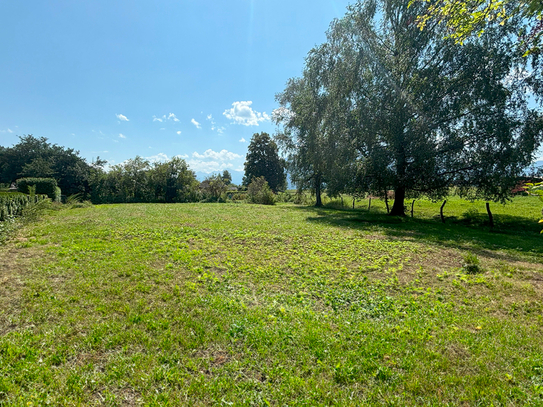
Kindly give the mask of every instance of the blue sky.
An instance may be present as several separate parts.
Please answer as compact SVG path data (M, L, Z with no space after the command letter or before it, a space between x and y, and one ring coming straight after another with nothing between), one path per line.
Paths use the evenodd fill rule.
M275 129L269 118L276 107L275 94L283 90L287 80L300 74L308 51L325 40L325 32L333 19L342 16L351 0L315 0L307 1L265 0L202 1L194 0L162 1L32 1L4 1L0 3L0 53L1 57L0 72L0 145L11 146L18 141L17 135L30 134L47 137L51 142L78 150L89 161L98 156L114 164L136 156L161 159L182 155L201 178L207 173L227 169L233 174L235 182L240 182L247 146L253 133L263 131L273 134Z

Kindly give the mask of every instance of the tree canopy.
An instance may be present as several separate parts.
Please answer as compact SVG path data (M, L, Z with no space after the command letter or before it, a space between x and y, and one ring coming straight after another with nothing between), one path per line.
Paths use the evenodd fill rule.
M284 169L284 162L279 156L277 144L267 133L262 132L254 134L249 145L245 163L245 174L243 180L243 185L247 186L251 183L253 178L257 178L263 176L272 190L276 192L285 188L286 181L286 177Z
M394 189L395 199L391 214L403 216L405 197L425 195L437 199L447 194L450 186L457 185L465 196L505 201L522 170L531 163L542 136L543 124L541 113L529 106L525 85L515 74L524 62L513 51L510 26L493 26L462 47L444 34L447 29L438 23L422 31L416 25L417 16L424 12L424 4L414 2L410 7L402 0L370 0L352 5L345 17L333 23L327 35L327 42L309 52L302 78L290 80L285 91L277 96L283 110L277 120L283 127L277 139L288 154L290 165L307 173L321 171L323 179L335 181L334 190L371 193Z
M55 178L63 194L85 193L89 191L89 177L91 166L74 149L62 147L48 142L47 138L43 137L38 138L31 135L19 136L19 142L12 147L0 148L0 183L10 183L20 178L27 177Z
M418 18L418 26L423 30L429 23L440 22L445 23L448 29L448 36L461 44L474 34L481 35L489 24L498 24L503 25L514 19L521 19L524 23L516 33L521 48L525 56L532 53L541 53L541 41L543 33L543 2L538 0L440 0L431 2L427 0L412 0L410 4L416 1L428 3L428 7Z

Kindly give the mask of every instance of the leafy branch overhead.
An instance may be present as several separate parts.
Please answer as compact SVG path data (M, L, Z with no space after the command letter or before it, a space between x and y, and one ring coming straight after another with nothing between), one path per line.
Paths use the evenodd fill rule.
M428 9L417 18L418 25L422 30L435 23L444 23L448 30L447 36L462 44L469 38L475 34L481 36L490 24L504 25L511 20L521 20L525 23L516 32L519 44L525 55L541 52L541 43L543 32L543 2L539 0L440 0L433 2L426 0L410 0L410 7L416 2L429 4Z

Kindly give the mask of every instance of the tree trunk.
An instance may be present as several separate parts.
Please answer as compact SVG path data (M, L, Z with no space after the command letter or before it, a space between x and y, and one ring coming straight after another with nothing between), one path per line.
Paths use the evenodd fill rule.
M315 206L317 207L321 207L323 206L321 198L321 178L320 174L316 175L315 176L315 188L316 198L316 202Z
M355 197L353 197L352 209L355 209Z
M390 213L391 216L405 216L405 207L404 203L405 199L405 188L401 187L398 187L395 191L395 197L394 201L393 206Z
M445 219L443 214L443 210L445 205L447 202L447 200L444 200L443 204L441 206L440 211L440 215L442 223L445 223Z
M414 204L416 200L413 200L411 207L411 216L413 219L414 209Z
M491 211L490 208L488 201L486 204L486 208L490 223L490 227L493 228L494 226L493 216Z
M371 199L372 199L370 195L369 198L368 211L370 211L371 207Z
M390 212L390 210L388 200L388 190L385 189L385 195L384 193L386 208L387 210L387 214L391 213Z

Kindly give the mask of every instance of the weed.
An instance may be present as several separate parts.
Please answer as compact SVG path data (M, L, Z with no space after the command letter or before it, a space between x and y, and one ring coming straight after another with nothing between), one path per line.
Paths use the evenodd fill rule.
M480 265L480 261L478 257L474 253L470 252L467 252L463 257L464 263L463 261L462 269L468 274L475 274L484 272L484 271Z

